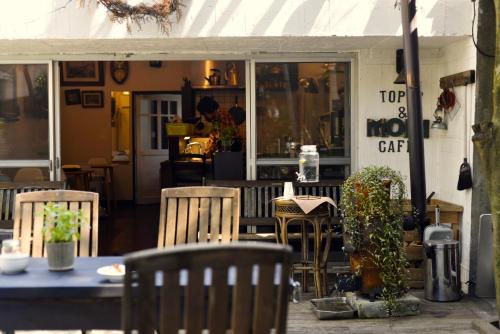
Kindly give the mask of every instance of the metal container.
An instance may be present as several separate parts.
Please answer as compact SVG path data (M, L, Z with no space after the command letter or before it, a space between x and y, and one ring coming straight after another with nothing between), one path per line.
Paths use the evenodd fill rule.
M488 298L495 298L495 286L493 258L493 230L491 214L483 214L480 216L479 239L478 244L477 267L477 276L476 280L475 293L477 297Z
M424 287L425 298L432 301L454 301L459 300L461 296L460 267L459 242L454 240L431 240L424 241L425 265L426 273Z
M347 319L353 318L355 311L348 303L346 297L331 297L329 298L313 299L310 301L312 305L313 310L315 314L319 320Z
M453 240L453 231L449 226L441 225L440 220L440 210L439 206L436 206L435 213L435 224L427 226L424 231L424 237L423 241L434 240Z

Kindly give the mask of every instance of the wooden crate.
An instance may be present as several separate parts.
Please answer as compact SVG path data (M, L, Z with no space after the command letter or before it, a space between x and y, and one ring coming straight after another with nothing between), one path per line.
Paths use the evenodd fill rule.
M422 244L415 242L410 242L405 248L406 255L406 259L409 261L422 261L423 259L423 249Z
M463 206L457 205L452 203L437 199L432 199L430 203L427 206L427 216L430 220L431 224L435 224L435 210L437 205L439 205L441 212L440 219L441 217L441 223L450 225L453 230L455 240L459 240L460 234L460 224L463 212ZM406 214L412 214L412 209L410 201L406 199L404 206L404 210Z

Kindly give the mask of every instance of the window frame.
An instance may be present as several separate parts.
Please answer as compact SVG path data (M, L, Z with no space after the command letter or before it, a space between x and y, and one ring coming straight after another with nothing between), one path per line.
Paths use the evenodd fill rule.
M48 146L49 154L48 159L4 159L0 160L0 168L16 168L31 167L48 168L49 174L49 180L55 180L57 176L56 175L57 164L53 164L56 158L56 142L59 142L58 136L59 134L56 130L56 124L54 96L54 72L55 68L53 60L41 60L31 59L29 60L0 60L0 65L47 65L48 103Z
M357 145L357 130L356 126L357 122L357 105L355 100L357 83L357 57L353 54L346 54L342 55L336 54L312 54L306 56L302 54L300 55L287 55L289 56L277 55L252 58L249 62L249 72L247 76L250 80L250 85L247 84L247 99L250 103L250 118L250 124L247 124L247 158L247 180L257 180L257 166L264 166L275 165L279 166L296 165L296 159L284 158L261 158L257 159L257 124L256 101L256 64L261 63L280 63L295 62L299 63L316 62L326 62L330 63L339 62L349 63L349 84L347 88L349 89L349 98L346 100L349 111L346 115L346 120L350 125L346 130L348 131L349 157L324 157L320 158L320 165L343 165L347 167L346 176L355 168L357 159L355 154Z

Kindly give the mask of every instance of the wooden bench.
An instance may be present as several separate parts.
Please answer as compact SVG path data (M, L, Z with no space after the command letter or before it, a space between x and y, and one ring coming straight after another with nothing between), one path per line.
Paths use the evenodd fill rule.
M274 233L258 233L258 227L274 227L275 221L274 215L275 211L275 207L272 199L283 195L283 181L265 181L261 180L257 181L237 180L206 180L205 184L209 186L228 187L239 188L241 196L241 211L240 226L247 226L247 233L240 233L240 240L274 240ZM343 180L324 180L317 183L302 183L294 182L294 189L295 195L327 196L332 198L337 204L340 199L340 186ZM336 208L332 208L331 216L334 222L339 222L339 212ZM300 239L300 233L289 233L289 239ZM298 225L298 222L289 225Z
M0 239L4 239L12 237L13 222L16 194L20 193L50 190L56 190L65 189L65 181L38 181L36 182L0 182Z

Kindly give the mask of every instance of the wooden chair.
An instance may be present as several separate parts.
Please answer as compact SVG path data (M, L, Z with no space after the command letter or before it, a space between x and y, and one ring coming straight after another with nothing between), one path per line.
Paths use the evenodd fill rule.
M25 167L27 168L22 168L18 170L14 178L14 182L27 182L40 181L44 181L44 176L42 170L39 168L29 167Z
M221 242L225 243L238 239L240 206L240 189L212 187L182 187L180 188L167 188L162 190L161 197L160 217L158 243L158 248L180 244L198 242Z
M210 334L235 333L269 333L274 328L276 334L285 333L290 289L289 272L291 261L291 248L268 243L246 243L236 242L227 245L207 244L183 245L164 250L149 250L133 253L125 258L126 272L124 282L124 294L122 304L122 328L125 334L129 334L133 329L137 329L139 334L153 334L156 330L158 334L178 334L181 328L187 334L198 334L207 329ZM164 279L156 280L158 271L162 273ZM158 289L158 281L162 282Z
M99 201L97 193L67 190L54 190L50 191L45 191L22 193L16 195L14 220L14 239L20 239L21 252L28 253L34 257L45 257L44 238L42 230L44 219L44 205L49 202L61 203L73 211L81 209L83 214L83 220L80 229L80 240L76 243L75 256L97 256L98 248L98 217Z

